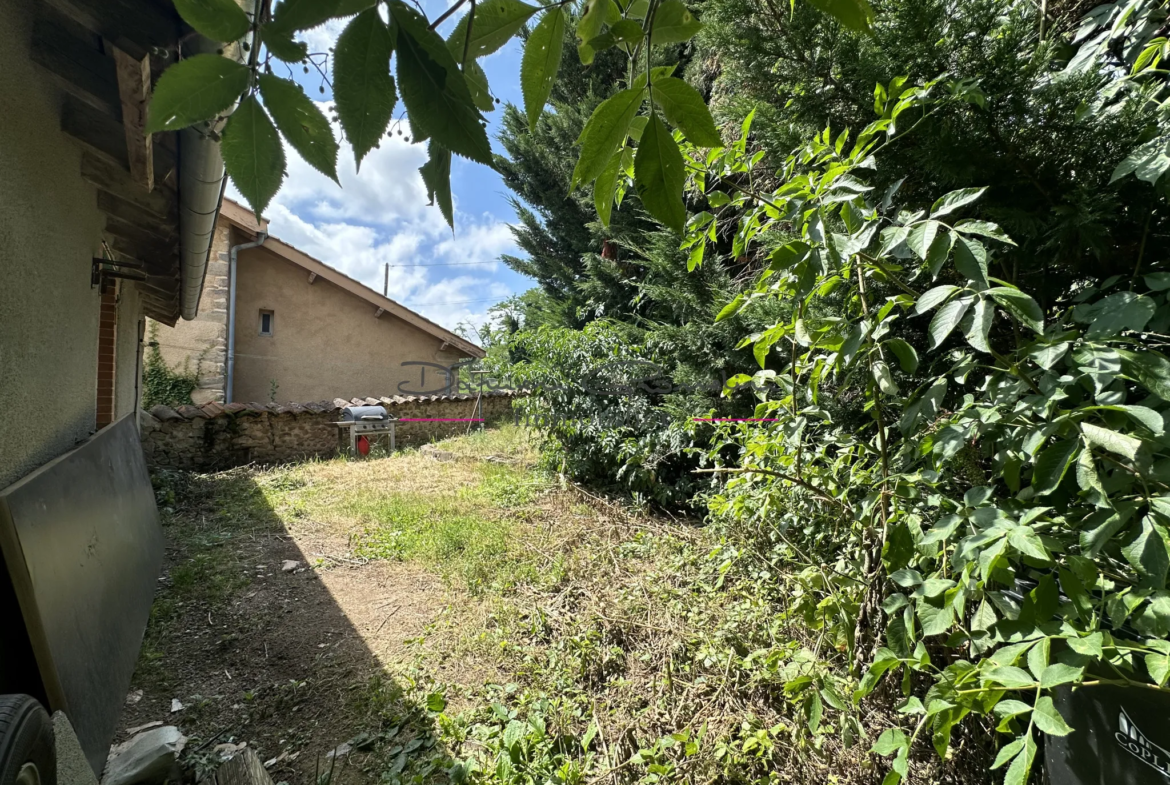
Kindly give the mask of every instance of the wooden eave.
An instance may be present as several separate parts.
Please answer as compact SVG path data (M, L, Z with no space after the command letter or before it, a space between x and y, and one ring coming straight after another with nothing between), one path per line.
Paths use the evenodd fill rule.
M160 133L147 138L144 132L145 108L158 75L177 57L180 38L187 32L172 5L164 0L42 0L36 6L32 35L32 58L61 90L61 131L82 148L80 177L96 188L97 207L105 216L102 239L115 261L139 262L148 280L134 283L142 297L145 314L170 326L179 319L180 271L176 133Z

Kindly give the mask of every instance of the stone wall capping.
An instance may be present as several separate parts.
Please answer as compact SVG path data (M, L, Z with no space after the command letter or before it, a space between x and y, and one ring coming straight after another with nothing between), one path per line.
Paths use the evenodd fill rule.
M145 455L151 466L184 469L212 470L253 463L268 464L293 462L310 457L332 457L341 447L337 425L341 407L351 405L349 400L338 400L311 402L205 404L201 407L185 405L176 407L156 406L149 412L139 411L140 432ZM372 397L356 400L357 405L385 405L392 416L407 417L462 418L468 416L468 403L478 396L461 394L457 395ZM397 425L397 441L400 447L418 446L466 432L466 422L408 422ZM486 420L493 421L512 419L512 400L518 393L503 391L484 394L481 406Z
M181 421L185 418L169 407L160 404L153 407L150 412L156 419L162 422Z

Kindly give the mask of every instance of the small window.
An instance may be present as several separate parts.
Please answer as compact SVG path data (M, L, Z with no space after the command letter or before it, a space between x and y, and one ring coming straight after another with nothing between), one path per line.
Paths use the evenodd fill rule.
M262 336L273 336L273 327L274 313L270 310L260 310L259 333Z

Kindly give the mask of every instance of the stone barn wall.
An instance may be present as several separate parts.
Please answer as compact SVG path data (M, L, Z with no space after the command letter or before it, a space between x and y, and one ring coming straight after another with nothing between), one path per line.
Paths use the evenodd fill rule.
M148 412L140 412L140 434L147 461L153 467L206 470L220 469L252 463L274 464L336 455L342 446L337 425L343 407L354 405L384 405L392 417L402 420L432 419L428 422L400 422L396 427L396 444L400 447L416 446L467 432L469 426L478 428L478 423L443 421L475 417L476 395L443 396L376 398L325 401L305 404L209 403L202 406L154 407ZM489 423L513 419L512 401L516 394L509 392L484 393L482 401L483 419Z

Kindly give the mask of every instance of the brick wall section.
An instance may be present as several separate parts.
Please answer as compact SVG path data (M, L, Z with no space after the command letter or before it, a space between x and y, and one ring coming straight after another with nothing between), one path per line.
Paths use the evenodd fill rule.
M474 418L476 395L405 397L324 401L304 404L230 404L208 403L203 406L155 407L149 412L140 412L140 430L144 452L150 466L181 469L212 470L253 463L271 464L292 462L311 457L332 457L340 452L339 429L335 424L340 418L342 407L350 405L384 405L393 418ZM399 447L416 446L467 432L468 422L407 422L396 425L396 442ZM483 417L489 423L512 419L513 392L485 393L482 403Z
M102 292L100 299L99 332L98 344L96 426L99 430L114 421L115 414L116 339L117 311L117 293L113 282L108 282Z

